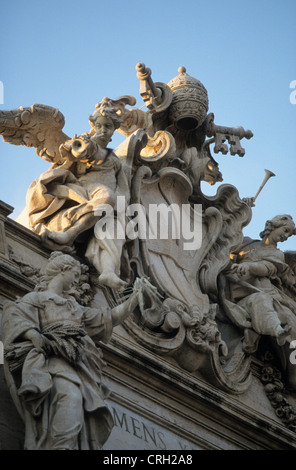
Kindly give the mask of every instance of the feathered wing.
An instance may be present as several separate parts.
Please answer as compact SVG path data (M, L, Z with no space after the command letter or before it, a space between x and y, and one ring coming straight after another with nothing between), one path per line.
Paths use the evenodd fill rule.
M0 111L0 133L3 137L3 141L16 145L23 145L36 148L37 155L52 163L60 163L61 161L59 150L60 145L70 138L62 131L65 123L65 119L62 113L56 108L40 104L35 104L25 108L21 107L10 111Z

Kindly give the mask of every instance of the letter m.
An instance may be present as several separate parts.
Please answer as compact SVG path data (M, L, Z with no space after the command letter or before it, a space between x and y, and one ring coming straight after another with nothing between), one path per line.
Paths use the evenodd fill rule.
M113 411L114 423L115 426L119 426L118 425L122 428L125 427L125 430L128 432L130 432L128 428L128 425L126 415L127 414L123 413L122 416L121 420L117 412L117 410L113 407L112 407Z

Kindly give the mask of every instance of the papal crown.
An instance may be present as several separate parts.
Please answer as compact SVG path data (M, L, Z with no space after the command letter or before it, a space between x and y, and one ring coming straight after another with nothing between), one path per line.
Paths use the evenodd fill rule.
M185 67L179 67L178 71L179 73L176 77L171 80L168 84L173 93L173 97L169 114L170 120L179 128L185 130L191 130L196 128L201 125L207 116L208 108L208 97L207 90L201 82L187 74Z

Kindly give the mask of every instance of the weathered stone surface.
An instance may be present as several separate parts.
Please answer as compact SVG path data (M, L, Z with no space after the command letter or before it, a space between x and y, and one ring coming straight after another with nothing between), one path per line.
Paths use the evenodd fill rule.
M289 346L296 333L296 285L295 252L283 253L277 244L296 234L295 223L287 213L267 221L260 240L245 240L243 230L250 221L255 200L273 173L268 171L255 197L241 198L237 188L226 183L218 187L216 195L208 198L201 190L202 180L212 185L222 181L222 174L212 152L244 156L241 140L253 137L252 131L214 124L214 113L208 113L208 97L206 88L181 67L177 76L167 84L153 81L150 69L140 62L137 67L141 95L149 111L135 108L136 98L126 94L115 100L104 97L89 118L91 130L72 139L63 133L64 117L57 109L45 105L0 112L0 132L9 144L35 146L38 155L53 165L29 187L27 199L27 229L9 218L12 208L6 203L0 204L0 296L5 354L4 371L14 403L26 424L25 448L37 448L37 433L32 428L40 423L26 401L29 393L36 399L36 386L44 395L41 417L51 416L41 448L90 448L104 444L106 449L144 448L237 449L287 449L295 447L296 418L295 403L296 376ZM63 420L51 421L63 403L62 399L51 400L59 386L72 411L67 416L75 419L75 433L71 437ZM92 393L102 379L96 375L102 367L101 350L106 361L103 375L112 393L108 398L102 392ZM96 420L89 425L87 410L104 410L108 422L100 427ZM106 147L116 129L127 138L114 151ZM22 434L21 427L4 445L17 446ZM94 340L92 357L85 342ZM95 368L90 365L90 356L101 365ZM52 434L61 426L58 439ZM31 380L34 374L40 374L40 380ZM73 391L66 390L64 380Z
M116 326L111 341L106 345L102 345L104 357L107 364L104 370L105 381L112 393L107 402L113 416L115 424L111 434L103 449L152 449L158 450L165 449L294 449L296 444L295 434L286 428L275 414L259 379L261 363L257 361L252 364L253 376L252 387L244 393L234 396L220 390L206 382L199 372L192 374L183 370L172 357L160 357L139 345L123 326ZM21 449L24 441L24 426L16 410L3 377L3 366L0 365L1 381L1 449ZM43 273L49 253L41 247L33 233L28 231L25 240L23 227L8 218L6 222L6 242L10 243L13 235L16 252L20 254L26 245L27 256L34 260ZM2 305L5 297L13 298L18 293L23 295L27 280L23 274L19 274L24 283L19 283L20 289L13 285L14 271L10 272L10 285L1 283L2 291ZM98 291L95 302L108 304L104 292ZM8 262L8 270L14 265ZM26 291L32 290L30 283ZM289 395L292 404L294 399ZM18 266L14 263L15 271Z
M19 415L12 400L4 375L3 365L0 365L0 394L1 398L0 403L0 450L22 450L24 447L24 424Z

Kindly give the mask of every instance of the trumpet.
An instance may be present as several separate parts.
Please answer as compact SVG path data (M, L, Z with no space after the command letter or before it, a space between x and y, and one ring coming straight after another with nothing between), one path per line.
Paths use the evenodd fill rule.
M82 137L75 137L72 142L72 153L75 158L79 158L85 151L89 146L91 142L90 141L90 140L83 139Z
M72 155L76 158L80 158L85 157L85 155L86 149L91 155L94 151L95 149L95 144L94 140L90 139L89 137L83 136L78 137L75 135L71 143L71 151ZM103 137L104 136L103 132L102 134L97 134L96 133L95 138Z
M253 198L253 201L255 201L268 180L269 180L270 177L277 176L274 173L269 170L265 169L265 176L256 194Z

